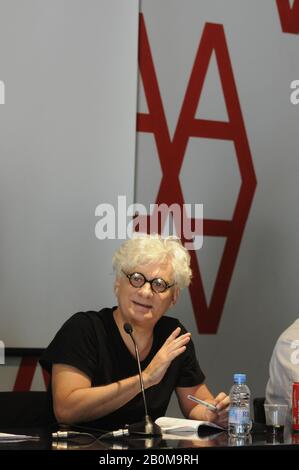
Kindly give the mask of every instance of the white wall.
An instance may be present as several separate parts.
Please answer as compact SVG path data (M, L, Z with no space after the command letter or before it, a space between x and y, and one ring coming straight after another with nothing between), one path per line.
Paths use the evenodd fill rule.
M257 187L248 217L217 333L213 335L198 334L189 292L184 292L180 302L173 311L193 334L201 365L207 376L207 382L215 393L221 390L229 391L233 372L246 372L253 396L264 395L264 389L268 376L268 364L274 344L280 332L298 316L299 251L298 246L298 187L299 165L298 152L299 108L290 103L290 82L299 77L298 52L298 35L283 33L276 4L273 0L233 0L219 1L142 0L141 7L144 16L159 87L171 138L173 137L198 46L206 23L215 23L223 25L244 122L257 180ZM204 203L204 219L231 220L240 186L240 173L236 160L236 152L232 141L192 138L188 143L179 177L186 203ZM161 171L156 144L152 134L139 132L137 144L137 200L147 205L155 202L161 179ZM228 117L214 53L211 60L196 114L196 118L226 121ZM198 256L206 297L209 304L226 239L222 237L205 236L204 245ZM139 112L148 113L148 108L144 93L142 80L140 80L138 108ZM169 154L169 168L174 157Z
M128 203L133 202L134 180L136 102L138 26L138 0L104 0L53 0L49 1L29 0L0 0L0 77L5 83L6 103L0 107L0 197L1 203L0 262L0 337L7 347L45 347L63 322L74 312L110 304L114 302L111 260L117 241L99 241L95 235L96 218L95 210L99 203L116 204L118 194L126 195Z
M112 280L110 265L114 242L99 243L94 236L94 208L101 202L116 202L117 194L126 194L133 199L134 151L134 123L136 84L137 2L110 1L25 1L0 0L0 78L6 84L6 104L0 106L1 210L0 263L1 339L22 340L22 345L43 346L57 329L57 324L79 308L95 308L112 302ZM274 343L280 332L298 316L298 185L299 163L297 146L299 107L290 104L290 82L299 78L298 51L298 35L282 32L276 2L269 0L185 0L142 0L141 7L144 16L170 135L173 135L195 56L206 22L223 25L231 63L257 180L257 187L245 227L217 333L213 335L198 334L189 292L185 290L172 314L177 315L192 333L202 367L213 392L230 389L233 372L246 372L253 396L263 395L268 373L268 364ZM180 175L185 201L204 203L204 217L231 220L240 184L240 174L233 144L229 141L206 139L191 139ZM161 169L154 140L151 134L139 133L137 142L136 201L147 204L155 202L161 178ZM214 120L227 120L227 113L215 58L212 58L196 117ZM226 239L205 236L203 248L198 254L207 299L209 303ZM19 359L11 357L8 369L1 370L3 388L12 388ZM140 82L138 111L148 112ZM43 385L39 370L34 378L34 387L39 388ZM177 408L173 404L169 413L176 414Z

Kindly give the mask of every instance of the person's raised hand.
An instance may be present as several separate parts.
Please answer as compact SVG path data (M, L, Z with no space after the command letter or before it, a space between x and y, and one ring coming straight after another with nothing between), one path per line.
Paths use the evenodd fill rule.
M180 336L181 328L177 327L166 340L163 345L154 357L150 363L142 373L144 382L146 388L157 384L161 381L165 374L168 368L172 361L186 350L186 346L190 340L191 333L186 333Z

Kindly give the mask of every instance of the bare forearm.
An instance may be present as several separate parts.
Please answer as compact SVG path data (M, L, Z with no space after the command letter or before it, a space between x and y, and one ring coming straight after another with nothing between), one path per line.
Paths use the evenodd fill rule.
M202 420L208 420L207 415L207 408L204 406L200 405L196 405L190 410L189 415L189 419ZM212 402L214 398L212 394L209 390L206 385L203 385L197 393L197 397L204 401L211 402Z
M72 392L63 400L61 404L54 406L55 415L59 422L69 424L77 422L82 422L91 421L112 413L135 397L140 391L139 377L137 375L108 385L102 386L79 389Z
M200 420L206 420L206 409L205 407L200 405L197 405L193 407L189 413L188 417L189 419Z

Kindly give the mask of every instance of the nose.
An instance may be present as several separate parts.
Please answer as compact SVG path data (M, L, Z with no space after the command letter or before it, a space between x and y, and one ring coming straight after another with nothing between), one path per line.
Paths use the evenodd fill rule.
M139 289L139 293L146 297L151 297L153 294L150 283L149 282L145 282L145 284L141 287Z

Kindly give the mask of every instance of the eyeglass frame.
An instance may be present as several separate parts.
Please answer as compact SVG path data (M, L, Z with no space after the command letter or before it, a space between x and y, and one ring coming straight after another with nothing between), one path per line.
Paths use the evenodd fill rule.
M131 286L137 289L141 288L147 283L149 283L151 288L151 290L153 293L160 294L164 293L170 288L172 287L177 283L175 282L172 284L167 283L163 278L158 277L151 279L153 280L148 280L144 275L143 273L137 272L137 271L130 274L128 274L124 271L122 269L123 274L129 279L129 282ZM134 274L137 274L143 277L144 281L144 283L140 286L135 286L132 284L131 279ZM163 281L164 284L165 282L165 288L164 290L159 292L155 290L154 289L152 286L153 282L158 280Z

